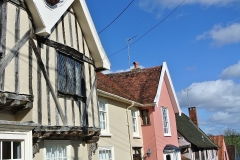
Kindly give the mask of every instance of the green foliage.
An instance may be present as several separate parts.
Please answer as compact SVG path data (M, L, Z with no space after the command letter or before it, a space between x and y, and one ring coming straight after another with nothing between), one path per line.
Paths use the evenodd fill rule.
M231 129L227 128L226 130L225 128L223 135L224 133L224 138L226 145L236 145L238 152L240 152L240 132L236 131L235 129Z

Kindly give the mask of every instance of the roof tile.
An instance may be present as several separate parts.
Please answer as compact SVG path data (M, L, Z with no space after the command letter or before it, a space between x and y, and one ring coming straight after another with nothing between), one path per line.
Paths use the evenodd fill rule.
M157 92L162 66L158 66L158 67L139 69L135 69L131 70L133 71L110 74L106 74L106 76L118 85L125 89L128 93L132 95L131 99L133 97L136 101L144 104L153 103ZM115 92L116 94L120 96L121 92Z

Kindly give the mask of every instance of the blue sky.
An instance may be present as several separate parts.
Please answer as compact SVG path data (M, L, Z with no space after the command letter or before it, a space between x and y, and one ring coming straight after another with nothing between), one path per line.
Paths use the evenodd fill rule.
M126 39L137 36L130 42L135 44L130 46L130 63L137 61L141 66L146 68L160 65L165 61L167 63L171 76L182 110L188 115L187 110L187 96L183 89L190 88L189 92L190 104L197 107L200 126L206 133L218 134L222 134L225 128L233 128L240 132L240 47L240 2L236 0L187 0L169 17L162 23L138 41L134 43L139 38L150 29L164 19L182 0L135 0L123 14L109 27L99 35L103 45L112 65L111 72L123 71L128 69L128 55L127 48L117 53L116 52L127 46ZM86 0L97 31L100 31L108 25L132 0L111 1L109 0Z

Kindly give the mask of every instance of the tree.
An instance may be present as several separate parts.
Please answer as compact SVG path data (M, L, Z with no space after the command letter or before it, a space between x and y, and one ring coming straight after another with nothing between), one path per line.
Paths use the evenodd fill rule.
M224 138L226 145L236 145L239 152L240 150L240 132L239 132L234 129L233 129L228 128L224 130L223 135L224 133Z

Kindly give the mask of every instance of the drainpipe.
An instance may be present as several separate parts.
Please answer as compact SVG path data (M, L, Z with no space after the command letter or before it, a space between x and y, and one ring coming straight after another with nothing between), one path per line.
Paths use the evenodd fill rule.
M131 139L130 130L129 120L128 111L130 108L134 106L134 102L132 100L131 104L132 103L129 107L127 107L126 111L127 119L128 133L129 139L130 153L131 160L133 160L132 147Z

